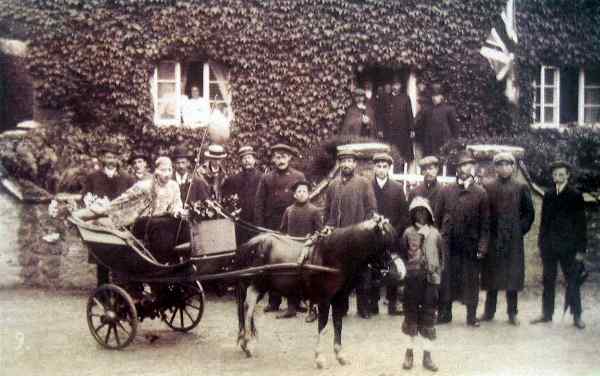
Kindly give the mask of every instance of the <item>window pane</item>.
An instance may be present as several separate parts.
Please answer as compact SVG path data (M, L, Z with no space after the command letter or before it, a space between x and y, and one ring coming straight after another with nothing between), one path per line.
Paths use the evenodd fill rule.
M534 105L540 105L540 95L541 91L539 87L538 87L534 89Z
M545 85L548 86L554 85L554 75L555 69L553 68L546 68L545 71Z
M585 84L588 85L600 85L600 67L594 67L592 68L586 68L585 71Z
M217 81L217 77L216 77L213 69L209 69L209 80L212 81Z
M586 89L585 92L585 98L584 102L586 105L593 104L600 104L600 89Z
M554 108L552 107L544 107L544 122L547 123L553 123L554 121Z
M209 87L209 97L211 101L216 101L214 100L223 101L224 97L222 92L221 91L218 83L211 83Z
M175 93L176 85L175 83L158 83L158 99L162 99L169 96L174 97Z
M544 104L553 104L554 102L554 89L552 88L547 88L545 89L544 90Z
M533 75L532 77L534 78L533 85L540 85L541 83L541 66L538 66L533 73Z
M585 109L584 118L584 122L589 123L593 123L600 122L600 107L596 107L590 108L589 107Z
M162 119L176 119L177 111L176 101L173 99L169 99L171 100L163 100L158 102L158 109L159 117Z
M175 69L176 63L174 62L170 62L166 61L168 62L160 62L158 66L158 79L161 80L175 80Z

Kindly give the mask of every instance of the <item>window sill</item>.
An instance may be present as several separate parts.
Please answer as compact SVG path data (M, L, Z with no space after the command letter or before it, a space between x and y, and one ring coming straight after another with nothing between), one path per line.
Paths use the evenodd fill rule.
M529 125L533 129L555 129L559 131L563 131L569 129L579 128L590 129L596 129L600 130L600 123L564 123L556 125L557 124L543 123L533 123Z

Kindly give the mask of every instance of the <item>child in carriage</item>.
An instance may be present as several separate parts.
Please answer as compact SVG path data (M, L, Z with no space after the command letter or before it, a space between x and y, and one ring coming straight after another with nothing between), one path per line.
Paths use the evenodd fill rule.
M407 271L403 306L405 315L402 331L410 337L410 344L407 348L403 365L403 369L411 369L413 365L413 349L420 336L422 337L423 357L422 363L424 368L434 372L438 370L431 357L431 350L436 334L435 326L438 291L443 263L442 240L439 232L433 225L433 214L428 201L421 197L415 197L411 203L409 209L412 225L405 230L401 240L401 250Z

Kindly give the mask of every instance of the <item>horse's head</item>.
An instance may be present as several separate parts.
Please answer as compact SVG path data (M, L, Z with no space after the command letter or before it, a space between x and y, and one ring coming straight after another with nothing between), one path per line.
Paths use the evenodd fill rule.
M374 214L372 218L366 222L372 222L368 225L372 226L372 229L380 241L382 246L386 249L392 247L393 243L397 236L397 232L391 224L389 220L383 216L378 214Z

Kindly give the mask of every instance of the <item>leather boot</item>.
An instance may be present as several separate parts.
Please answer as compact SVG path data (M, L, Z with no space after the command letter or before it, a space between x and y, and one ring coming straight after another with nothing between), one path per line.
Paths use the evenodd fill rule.
M412 349L407 349L405 355L405 359L403 365L403 369L408 370L413 368L414 358Z
M582 321L580 316L578 315L576 316L574 316L574 326L579 329L584 329L585 327L585 323Z
M429 351L424 351L422 364L424 368L428 370L433 372L437 372L438 371L438 367L433 363L431 356L431 352Z

